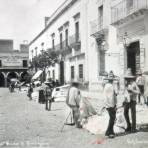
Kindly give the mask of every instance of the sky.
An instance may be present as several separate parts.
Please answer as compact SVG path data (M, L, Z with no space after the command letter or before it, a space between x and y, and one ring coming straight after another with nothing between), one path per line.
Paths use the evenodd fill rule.
M0 0L0 39L10 39L14 40L14 49L19 49L19 44L23 43L24 40L28 40L28 44L44 27L44 18L45 16L49 16L66 0Z

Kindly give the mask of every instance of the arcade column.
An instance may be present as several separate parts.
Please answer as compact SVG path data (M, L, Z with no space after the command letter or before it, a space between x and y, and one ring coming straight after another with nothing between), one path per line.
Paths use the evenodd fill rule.
M7 87L7 77L5 75L4 80L4 86Z

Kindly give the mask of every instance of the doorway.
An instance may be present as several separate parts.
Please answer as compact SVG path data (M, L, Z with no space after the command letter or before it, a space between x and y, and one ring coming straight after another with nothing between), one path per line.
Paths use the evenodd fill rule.
M60 82L62 86L64 83L64 61L60 61Z
M5 79L3 74L1 72L0 75L0 87L4 87L5 85Z
M136 73L140 68L140 48L139 41L135 42L134 42L129 45L127 49L127 68L131 68L133 75L136 75Z
M14 72L10 72L7 77L7 83L8 87L12 78L17 78L18 80L18 75Z

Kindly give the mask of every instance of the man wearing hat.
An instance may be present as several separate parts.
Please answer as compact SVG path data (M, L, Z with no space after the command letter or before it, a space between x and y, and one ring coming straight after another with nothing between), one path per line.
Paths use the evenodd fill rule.
M72 110L74 121L75 124L77 128L81 128L81 126L79 121L80 113L79 108L80 98L81 100L80 90L78 89L79 83L80 82L75 81L73 82L72 82L71 86L68 92L66 100L66 103Z
M105 106L108 112L110 120L109 118L109 120L108 127L106 131L105 136L108 136L110 138L114 138L115 134L113 129L116 115L116 111L117 97L116 97L117 95L115 89L113 85L114 75L112 71L111 71L108 76L109 77L105 79L109 81L105 84L104 90Z
M127 127L125 131L128 132L136 132L136 102L137 96L139 93L139 89L135 81L135 76L133 76L130 68L128 68L126 72L126 75L124 77L125 81L125 85L124 98L125 98L124 101L123 106L124 104L124 114L127 125ZM130 123L129 114L129 109L131 109L131 113L132 123Z

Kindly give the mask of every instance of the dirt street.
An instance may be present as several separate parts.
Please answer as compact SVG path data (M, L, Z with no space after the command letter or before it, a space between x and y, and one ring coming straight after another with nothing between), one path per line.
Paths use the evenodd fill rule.
M97 147L104 148L112 148L110 147L119 148L132 148L130 147L139 148L148 148L148 132L141 131L136 133L122 136L115 137L114 139L107 139L102 135L93 135L83 129L77 129L73 126L69 126L65 125L63 132L59 132L65 119L64 111L65 103L61 102L57 102L53 103L51 111L45 111L45 105L33 101L29 101L28 97L27 97L25 92L18 92L10 93L7 88L0 88L0 147L9 147L20 148L20 147L31 148L43 147L54 148L99 148Z

